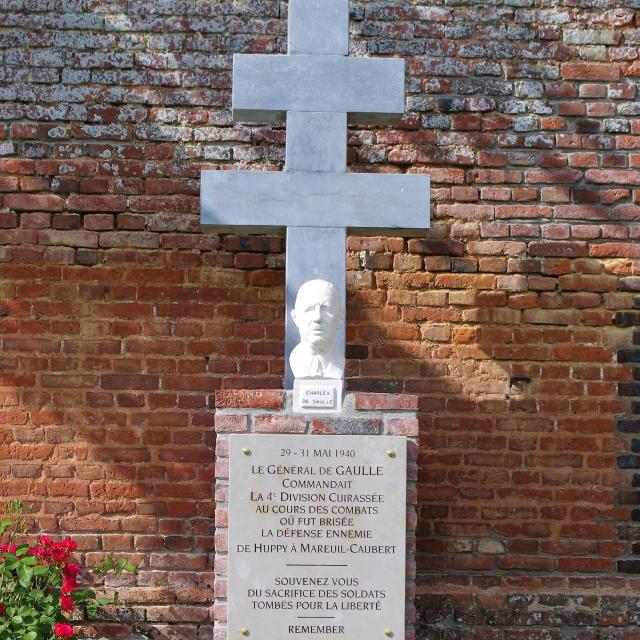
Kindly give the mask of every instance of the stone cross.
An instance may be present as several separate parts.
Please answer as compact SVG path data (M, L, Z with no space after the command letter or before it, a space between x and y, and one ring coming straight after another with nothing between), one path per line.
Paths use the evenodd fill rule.
M290 314L299 287L308 280L320 278L335 283L345 309L345 234L380 235L393 228L395 235L422 235L429 224L429 180L428 176L346 173L347 123L388 123L400 120L404 112L404 59L349 57L349 0L288 0L288 55L234 55L232 106L235 121L286 124L286 163L284 172L202 171L201 192L201 221L204 229L216 232L262 233L286 229L286 321L285 388L292 388L293 379L288 356L298 341L298 333ZM338 338L344 351L344 325Z

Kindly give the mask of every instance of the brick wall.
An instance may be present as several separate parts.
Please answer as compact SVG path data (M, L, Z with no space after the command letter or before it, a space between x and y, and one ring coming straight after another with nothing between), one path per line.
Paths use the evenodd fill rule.
M350 130L349 163L356 171L427 172L433 181L433 227L421 239L355 238L348 240L349 388L419 394L421 437L418 520L418 637L443 639L637 638L640 549L638 328L640 303L640 109L638 98L640 15L637 0L554 0L541 5L531 0L431 2L352 2L352 54L399 55L407 58L407 114L399 128ZM89 561L106 552L125 552L140 561L140 575L112 587L128 605L96 625L110 637L213 638L213 398L216 389L281 387L283 339L283 238L202 235L199 231L198 174L204 167L280 169L284 154L282 128L233 126L230 115L231 53L284 51L286 3L266 0L204 2L183 0L3 0L0 12L0 498L29 497L36 528L75 535Z

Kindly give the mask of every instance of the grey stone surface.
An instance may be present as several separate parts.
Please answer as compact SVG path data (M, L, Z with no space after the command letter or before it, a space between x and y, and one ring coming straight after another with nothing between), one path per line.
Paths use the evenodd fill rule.
M279 231L287 227L345 227L354 232L367 229L367 233L382 229L408 235L421 235L429 225L429 177L420 175L392 175L316 172L219 172L203 172L201 191L201 221L205 228L213 226L212 230L234 232ZM325 250L316 241L304 249L316 255ZM334 255L333 259L343 260Z
M347 55L349 42L348 34L349 4L343 0L289 0L288 7L288 50L290 54Z
M232 105L234 120L251 122L285 122L286 111L316 111L345 112L349 114L349 123L373 123L399 120L404 111L404 59L354 58L342 56L278 55L258 55L236 54L234 60Z
M286 171L306 171L310 172L323 171L346 172L346 158L347 118L346 113L308 112L291 111L287 115Z

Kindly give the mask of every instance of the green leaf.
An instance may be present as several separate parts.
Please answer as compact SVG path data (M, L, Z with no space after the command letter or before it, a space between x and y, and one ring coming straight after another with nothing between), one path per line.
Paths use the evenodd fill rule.
M82 602L89 599L95 599L96 595L94 591L88 588L81 588L79 589L75 589L72 594L73 597L76 602Z
M7 529L12 523L12 521L7 519L0 521L0 536L2 536Z
M33 570L30 566L20 563L18 566L16 571L17 573L20 585L24 587L25 589L30 587L32 581L33 575Z
M22 563L31 566L36 565L38 561L36 557L29 555L25 555L21 560Z

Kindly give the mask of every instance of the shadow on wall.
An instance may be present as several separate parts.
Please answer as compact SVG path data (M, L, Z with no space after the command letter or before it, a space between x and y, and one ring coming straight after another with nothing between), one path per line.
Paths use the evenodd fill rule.
M554 576L590 574L615 575L616 559L630 553L630 544L618 537L617 525L630 519L630 509L617 501L618 488L630 485L630 478L616 470L616 455L630 445L615 435L615 416L625 412L626 400L617 396L618 382L630 379L630 369L616 364L616 348L631 344L630 329L613 325L615 310L633 308L633 293L618 284L630 266L630 261L511 257L510 267L527 271L515 274L419 272L421 256L408 253L391 255L391 246L380 240L368 248L379 253L366 259L373 265L404 264L405 273L353 274L359 282L376 282L378 289L352 289L350 352L367 357L350 363L348 387L420 394L421 428L418 545L419 590L429 594L441 584L471 585L472 575L493 574L497 585L511 576L546 576L550 585ZM451 258L428 256L429 263L446 261L451 268Z
M131 629L161 633L210 625L208 605L214 592L211 553L214 543L212 396L218 388L280 382L282 367L282 272L254 267L264 246L228 236L217 253L105 250L93 266L5 265L2 373L2 449L3 496L30 498L39 528L73 534L90 562L109 552L131 554L141 567L139 575L111 585L127 605L121 623L105 623L100 630L114 637ZM428 619L431 593L448 592L452 582L478 591L482 575L532 589L522 576L532 575L543 584L584 571L610 577L617 556L628 552L629 543L616 539L616 523L629 520L629 508L615 506L615 488L630 481L615 471L616 454L627 445L614 436L614 416L626 408L616 394L617 381L629 379L629 369L615 364L615 347L631 344L630 328L614 328L612 308L632 308L632 293L619 290L614 265L583 259L563 262L563 273L543 273L559 263L539 261L540 274L522 275L428 270L428 266L451 267L451 256L426 256L401 239L356 239L359 248L367 241L366 255L350 253L349 293L348 388L419 394L421 435L418 542L419 592ZM239 270L238 259L254 266ZM147 617L151 606L157 623Z

